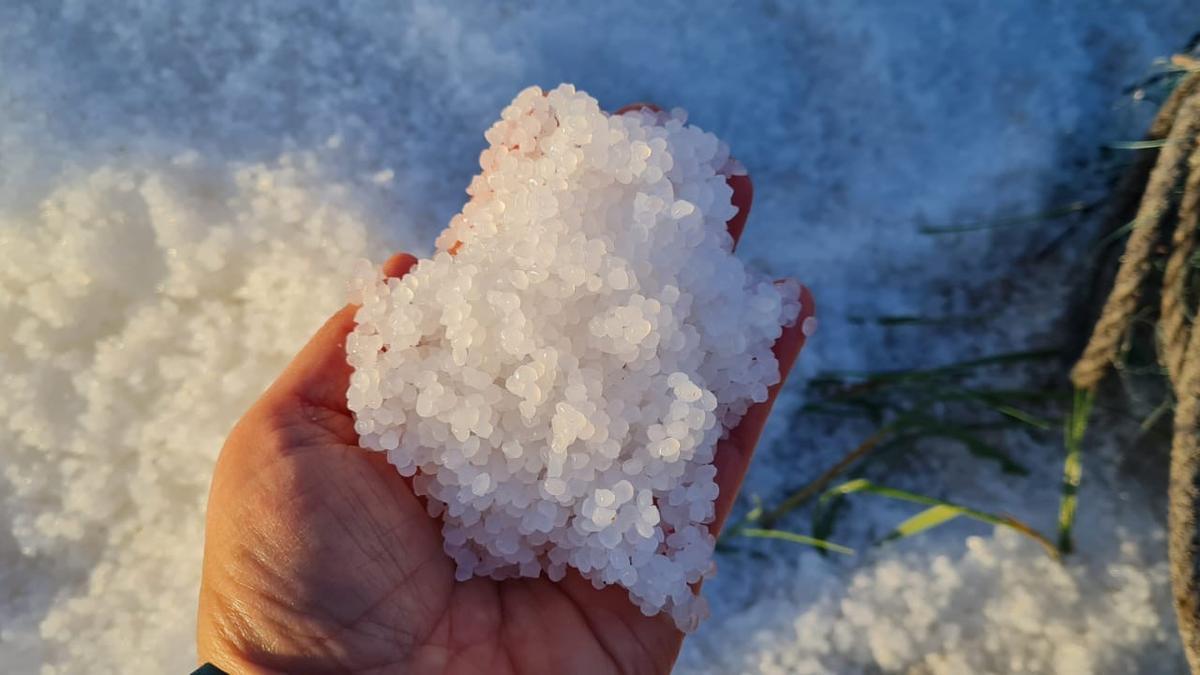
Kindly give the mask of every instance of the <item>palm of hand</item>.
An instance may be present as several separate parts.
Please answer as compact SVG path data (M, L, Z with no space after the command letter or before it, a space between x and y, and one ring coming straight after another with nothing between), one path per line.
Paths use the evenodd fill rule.
M359 449L345 395L351 372L344 355L344 339L353 326L354 307L347 307L330 319L230 433L215 470L209 501L198 633L199 656L230 672L445 673L666 673L674 662L683 638L668 616L644 617L619 586L598 590L573 571L557 584L545 578L455 582L453 561L443 553L439 522L383 456ZM716 530L728 515L779 386L775 386L767 402L753 406L717 453ZM775 352L784 378L804 343L803 321L814 314L811 295L804 289L802 316L776 341ZM728 224L736 242L749 212L751 183L742 176L730 180L739 214ZM385 273L400 277L416 260L401 253L385 263Z
M453 563L442 551L440 526L384 457L359 449L348 411L325 407L320 400L276 400L272 390L231 434L228 446L252 444L254 453L224 452L214 480L201 604L200 644L203 658L234 670L259 668L279 672L596 673L666 672L676 656L682 637L666 616L644 617L616 587L598 591L576 574L558 583L537 579L455 581Z

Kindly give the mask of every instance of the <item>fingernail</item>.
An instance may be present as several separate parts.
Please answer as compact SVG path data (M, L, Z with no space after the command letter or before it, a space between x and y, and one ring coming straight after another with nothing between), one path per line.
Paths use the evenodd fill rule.
M656 113L662 111L661 107L649 102L636 102L627 105L617 110L615 114L619 115L628 112L637 110L646 109Z

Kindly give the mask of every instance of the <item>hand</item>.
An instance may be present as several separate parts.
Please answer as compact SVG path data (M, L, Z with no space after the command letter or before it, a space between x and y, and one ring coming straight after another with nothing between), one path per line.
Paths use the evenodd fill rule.
M348 305L330 319L232 430L217 462L209 497L198 631L199 657L229 672L515 674L668 673L684 639L667 615L645 618L620 586L597 590L573 570L557 584L546 578L455 582L453 562L443 552L439 521L427 515L425 506L382 454L360 449L345 397L351 372L344 355L344 339L354 325L354 307ZM716 532L729 513L780 385L774 386L767 401L753 407L717 451ZM804 289L801 319L784 331L774 348L784 379L804 343L803 321L814 313L811 295ZM745 224L753 191L748 177L731 177L738 214L728 225L736 242ZM385 264L385 274L401 277L416 261L411 255L397 254Z

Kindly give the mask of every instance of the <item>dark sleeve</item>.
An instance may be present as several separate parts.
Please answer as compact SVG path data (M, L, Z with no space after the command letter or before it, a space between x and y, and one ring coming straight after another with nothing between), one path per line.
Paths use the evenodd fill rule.
M228 675L226 672L211 664L206 663L192 673L191 675Z

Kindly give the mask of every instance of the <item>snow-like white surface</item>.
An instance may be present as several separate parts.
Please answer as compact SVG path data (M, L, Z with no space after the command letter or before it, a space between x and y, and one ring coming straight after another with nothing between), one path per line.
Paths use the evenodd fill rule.
M1138 135L1150 112L1119 97L1152 59L1179 47L1193 29L1186 2L804 3L550 3L516 9L488 3L49 2L0 2L0 457L0 662L6 672L185 672L189 665L202 507L210 465L227 427L337 300L338 259L368 252L378 261L397 243L422 254L462 201L489 119L522 86L574 81L612 109L638 99L685 106L697 122L728 141L756 181L756 202L740 255L772 275L801 270L817 296L822 323L779 407L746 488L769 498L810 477L864 434L828 420L792 417L804 375L828 368L874 368L939 362L1052 341L1075 258L1063 251L1087 249L1083 228L1048 256L1038 255L1062 230L1050 224L952 237L921 236L916 228L1058 206L1097 189L1086 162L1099 142ZM771 561L727 555L707 592L715 617L685 645L681 672L805 672L1183 672L1169 609L1159 504L1111 449L1089 448L1082 499L1080 552L1060 571L1035 547L966 523L848 560L827 561L797 546L768 546ZM1016 449L1035 477L1010 479L951 453L931 455L893 482L1005 508L1047 530L1053 516L1060 451L1050 442ZM858 546L912 511L863 496L838 540ZM884 328L852 317L968 314L996 317L976 325Z

